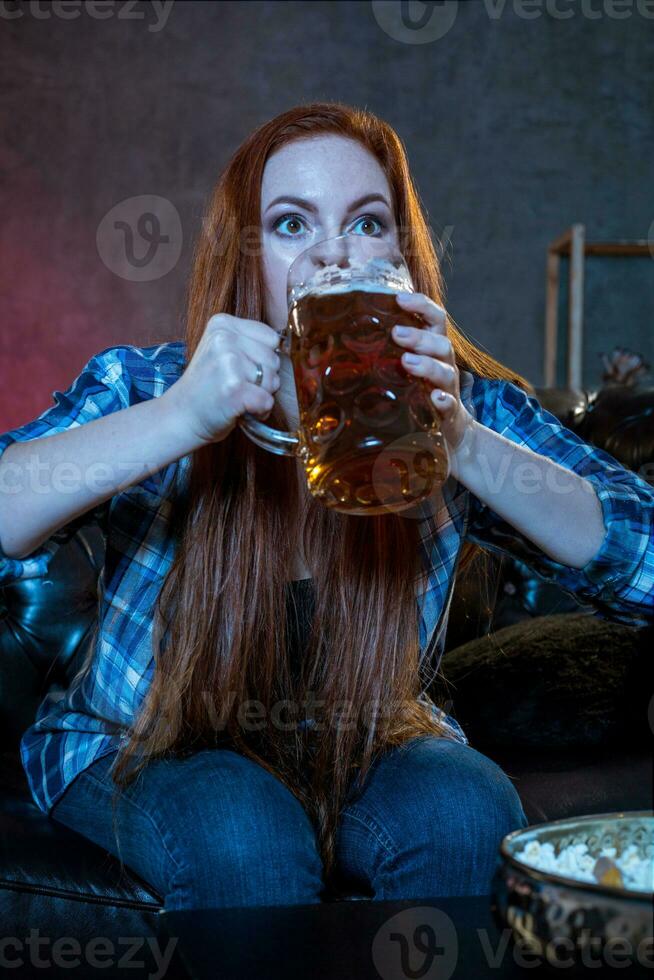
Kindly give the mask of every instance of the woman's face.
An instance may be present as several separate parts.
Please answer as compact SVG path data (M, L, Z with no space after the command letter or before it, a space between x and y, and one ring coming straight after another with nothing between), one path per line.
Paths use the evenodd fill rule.
M283 147L270 156L264 168L261 191L262 242L265 285L265 322L279 332L287 326L287 274L292 261L305 249L325 239L347 233L361 234L387 239L397 245L397 230L390 187L383 170L374 156L358 142L341 136L328 134L299 140Z

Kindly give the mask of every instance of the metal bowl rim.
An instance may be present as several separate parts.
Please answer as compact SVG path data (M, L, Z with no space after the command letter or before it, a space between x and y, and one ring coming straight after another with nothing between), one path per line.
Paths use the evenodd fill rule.
M542 870L521 861L509 852L509 844L528 832L538 828L589 823L608 818L630 818L637 819L645 817L654 818L654 811L643 810L641 811L622 811L562 818L551 821L545 821L512 831L503 838L500 845L500 852L505 861L547 883L557 885L565 885L576 890L583 889L612 898L620 898L651 902L653 892L607 886L594 882L589 882Z

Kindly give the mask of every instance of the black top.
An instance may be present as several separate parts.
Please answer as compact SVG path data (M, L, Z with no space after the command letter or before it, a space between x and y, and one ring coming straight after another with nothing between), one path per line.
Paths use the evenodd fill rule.
M298 679L302 658L308 643L311 622L314 614L315 602L315 595L313 579L310 578L288 582L286 588L287 616L287 637L291 667L294 678Z

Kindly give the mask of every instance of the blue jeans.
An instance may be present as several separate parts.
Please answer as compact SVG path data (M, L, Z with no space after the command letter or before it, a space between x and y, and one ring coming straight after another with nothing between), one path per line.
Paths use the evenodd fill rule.
M111 800L115 788L108 771L116 752L101 757L74 779L51 811L51 817L83 835L120 859L160 895L166 909L310 904L327 900L314 827L302 805L283 783L258 764L229 748L208 748L186 757L151 760L130 786L121 788L116 814L118 838L114 834ZM341 813L336 845L338 873L346 893L353 892L375 900L406 899L489 893L502 836L528 823L517 792L508 775L495 762L468 745L443 737L422 735L377 757L356 800L347 802Z

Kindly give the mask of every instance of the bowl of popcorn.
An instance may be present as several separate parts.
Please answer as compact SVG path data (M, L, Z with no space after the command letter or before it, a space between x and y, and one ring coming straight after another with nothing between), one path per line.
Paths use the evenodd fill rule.
M509 927L527 963L546 962L553 966L571 965L654 968L653 908L654 890L654 811L633 811L574 817L529 826L507 834L501 842L493 884L493 912L501 928Z

